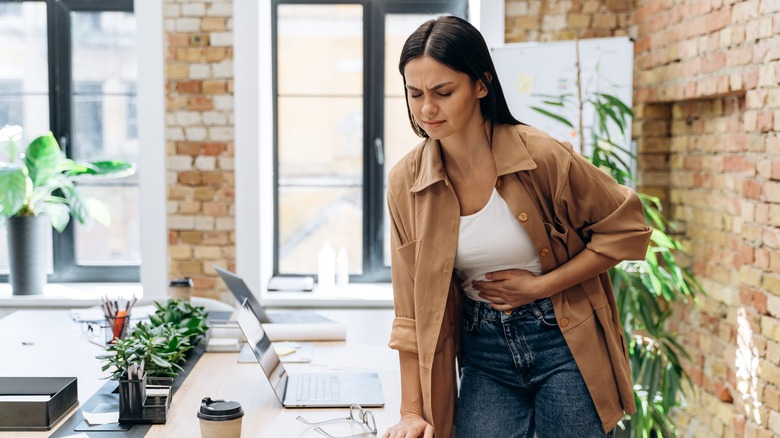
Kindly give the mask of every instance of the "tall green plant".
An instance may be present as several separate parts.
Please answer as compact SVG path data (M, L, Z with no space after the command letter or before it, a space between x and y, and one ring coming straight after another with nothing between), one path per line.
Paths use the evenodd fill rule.
M685 406L685 399L681 389L682 383L689 379L681 364L681 359L690 357L677 340L677 334L669 331L667 325L671 303L695 301L697 295L705 293L692 273L678 262L677 255L685 252L683 245L675 238L673 224L665 217L659 199L639 192L647 222L654 228L645 259L641 261L626 261L609 270L628 347L634 385L634 395L638 412L626 421L631 437L661 436L666 437L679 436L671 415L672 409ZM635 155L616 139L617 133L624 139L633 113L630 108L616 96L605 93L594 93L584 97L580 94L545 95L541 106L532 107L536 112L574 129L578 129L584 154L593 164L611 174L619 184L628 184L635 181L631 165L625 158L635 159ZM585 138L582 113L585 107L593 108L594 118L589 126L589 135ZM563 110L574 107L580 118L576 124L561 114Z

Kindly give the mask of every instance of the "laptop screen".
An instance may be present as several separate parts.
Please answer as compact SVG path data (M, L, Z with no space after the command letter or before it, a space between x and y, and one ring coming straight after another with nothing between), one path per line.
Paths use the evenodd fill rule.
M248 303L248 299L244 301L237 317L237 322L247 341L273 388L281 403L284 399L284 392L286 387L287 375L278 355L275 351L271 342L260 322L251 309Z
M261 323L268 323L272 322L252 292L240 276L234 273L215 265L214 268L222 278L235 297L238 303L243 303L246 299L248 302L249 306Z

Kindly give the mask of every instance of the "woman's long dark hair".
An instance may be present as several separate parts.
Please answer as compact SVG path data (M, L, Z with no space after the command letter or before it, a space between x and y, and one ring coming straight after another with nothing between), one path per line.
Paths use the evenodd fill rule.
M399 69L406 87L404 69L408 62L423 56L428 56L456 71L466 74L474 81L482 81L488 89L487 95L480 100L480 107L484 120L491 123L489 139L492 145L493 129L494 124L523 124L512 116L504 95L486 43L479 31L467 21L455 16L442 16L424 23L408 37L401 52ZM408 115L413 129L418 136L428 138L427 134L415 121L408 102L408 93L405 92Z

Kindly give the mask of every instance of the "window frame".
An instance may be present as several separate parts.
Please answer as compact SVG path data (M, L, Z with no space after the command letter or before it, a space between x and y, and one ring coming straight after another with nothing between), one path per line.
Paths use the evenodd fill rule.
M35 2L47 4L47 36L49 92L49 125L53 134L68 157L72 156L73 149L70 141L73 132L72 119L73 106L72 85L72 77L71 12L134 12L133 0L0 0L4 3ZM71 220L63 232L59 233L52 229L53 261L53 272L48 275L47 282L60 283L85 282L138 282L140 278L141 265L79 265L76 260L75 221ZM8 281L9 274L0 274L0 281Z
M271 65L272 85L271 92L273 123L272 146L273 174L273 255L272 276L296 277L302 275L279 273L279 222L278 97L278 6L283 5L361 5L363 10L363 159L362 200L363 204L362 237L362 275L350 275L350 282L368 282L377 283L390 281L390 267L384 264L384 191L384 157L378 159L376 142L384 143L384 122L385 18L387 14L441 14L448 13L467 18L468 0L430 0L424 1L402 0L271 0Z

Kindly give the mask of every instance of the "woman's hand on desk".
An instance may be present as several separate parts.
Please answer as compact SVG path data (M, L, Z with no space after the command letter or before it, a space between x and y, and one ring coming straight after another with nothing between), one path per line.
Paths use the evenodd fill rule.
M389 428L382 436L382 438L433 438L434 428L421 417L415 414L406 413L401 416L401 420L395 425Z

